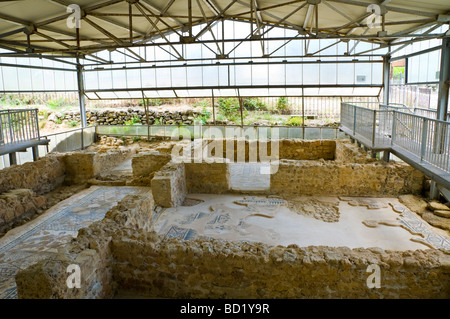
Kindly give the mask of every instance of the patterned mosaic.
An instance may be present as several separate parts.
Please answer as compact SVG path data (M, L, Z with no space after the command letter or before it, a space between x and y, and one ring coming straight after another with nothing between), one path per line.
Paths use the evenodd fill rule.
M60 203L35 220L25 225L13 234L8 234L0 240L0 299L17 299L17 292L14 277L21 270L26 268L36 262L57 253L58 247L76 237L79 229L89 226L92 222L103 219L107 211L113 207L128 194L135 194L149 190L147 188L137 187L102 187L94 186L89 189L70 198Z
M388 200L384 203L378 199L359 197L340 197L340 199L346 201L353 206L365 206L371 209L376 209L390 206L399 216L394 220L380 220L382 221L368 220L364 221L363 224L369 227L376 227L379 225L401 227L409 231L414 237L410 239L412 241L420 243L430 248L443 249L450 249L450 239L448 236L442 235L433 230L433 227L423 220L416 214L412 212L405 206L393 200Z

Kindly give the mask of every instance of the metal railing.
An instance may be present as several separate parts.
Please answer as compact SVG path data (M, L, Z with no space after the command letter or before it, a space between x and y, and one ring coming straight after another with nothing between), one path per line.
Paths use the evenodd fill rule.
M431 109L416 107L398 106L390 104L391 105L386 105L380 104L379 107L380 110L394 110L417 115L422 116L433 119L436 119L437 115L437 110L435 109ZM447 115L447 121L450 121L450 111Z
M341 103L341 127L346 133L359 140L365 145L374 149L389 149L394 147L402 149L416 156L419 162L426 162L446 172L450 172L450 122L442 121L408 112L404 112L390 106L380 106L380 110L375 110L347 103Z
M35 139L39 139L38 109L18 109L16 110L0 110L0 145L16 143Z

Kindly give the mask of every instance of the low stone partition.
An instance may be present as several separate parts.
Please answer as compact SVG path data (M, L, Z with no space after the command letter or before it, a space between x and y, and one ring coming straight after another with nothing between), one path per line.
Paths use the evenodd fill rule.
M68 244L60 248L56 256L41 261L20 272L16 276L16 281L19 299L62 299L75 298L79 299L108 298L112 297L117 289L117 285L113 277L112 265L114 261L111 251L111 243L114 237L125 238L130 234L141 233L145 234L150 230L153 223L153 199L150 191L139 195L128 195L116 206L109 211L103 220L93 223L88 227L79 230L77 238ZM80 288L70 288L67 283L70 273L68 271L70 265L75 265L79 267L80 275Z
M212 240L194 240L184 241L178 238L162 239L154 235L140 236L135 235L131 238L118 238L112 241L112 252L114 259L112 271L119 290L126 295L155 298L316 298L450 298L450 255L438 250L396 251L386 251L378 248L368 249L350 249L346 247L335 247L313 246L300 248L295 245L274 247L259 243L231 242ZM370 276L374 271L367 271L372 264L380 268L380 288L369 287Z
M186 181L187 191L190 193L205 193L220 194L229 191L231 187L230 182L230 174L227 160L219 159L215 162L211 163L204 162L200 163L185 163Z
M183 163L179 163L169 162L158 171L155 174L151 182L151 186L155 203L156 205L164 207L170 207L177 206L182 204L187 194L185 165Z
M46 201L45 197L36 195L32 190L28 189L17 189L13 190L10 190L0 195L0 229L9 229L16 220L30 216L37 212L39 208L40 208L44 205Z
M226 158L233 162L243 161L250 162L265 160L260 158L260 154L264 156L276 156L280 159L305 160L316 160L320 159L329 160L335 160L336 144L341 142L345 144L345 141L327 140L311 140L289 139L281 139L275 142L268 141L264 142L257 140L247 140L223 139L220 146L220 141L207 139L203 141L203 147L207 147L208 153L212 153L213 156ZM222 154L215 154L218 149L222 149ZM260 147L264 147L264 151L260 153ZM277 147L272 154L272 147Z
M61 154L65 165L66 175L66 183L72 184L83 183L101 174L106 172L121 162L122 162L131 157L135 151L131 149L111 149L103 153L80 151L65 153Z
M153 174L160 169L169 162L172 158L170 154L161 153L157 151L151 151L147 152L142 152L132 157L132 166L133 176L136 177L147 176Z
M313 195L337 195L360 196L384 196L389 195L396 196L404 194L418 194L422 191L425 177L422 173L406 163L387 163L379 161L365 164L351 163L339 163L324 161L303 161L281 160L276 167L277 171L271 175L270 188L270 194L286 196Z
M45 197L41 196L54 190L62 185L65 179L65 165L61 156L50 156L41 158L33 162L28 162L21 165L14 165L0 170L0 235L13 228L15 223L27 220L37 212L45 205L46 201Z
M54 189L63 183L65 176L65 165L60 156L55 156L50 155L41 158L33 162L28 162L21 165L13 165L0 170L0 194L12 189L30 189L38 194L44 194Z

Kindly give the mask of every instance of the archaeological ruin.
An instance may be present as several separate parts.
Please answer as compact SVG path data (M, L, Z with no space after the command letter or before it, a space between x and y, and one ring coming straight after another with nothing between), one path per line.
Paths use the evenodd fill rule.
M0 3L0 299L91 299L214 300L267 300L267 304L249 308L269 311L270 299L450 299L450 116L449 101L450 63L449 4L436 0L426 2L313 0L297 1L155 1L87 1L66 6L65 1L24 1ZM189 311L172 305L178 315ZM67 96L75 96L75 109L71 102ZM381 21L373 27L371 18Z

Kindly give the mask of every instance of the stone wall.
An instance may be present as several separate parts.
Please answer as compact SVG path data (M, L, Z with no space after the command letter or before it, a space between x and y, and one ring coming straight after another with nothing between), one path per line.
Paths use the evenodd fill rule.
M208 153L218 157L228 158L230 161L237 162L239 159L238 155L245 159L245 162L249 162L249 159L260 161L260 147L267 148L262 154L265 156L272 156L272 145L278 147L278 153L279 159L306 160L319 160L317 159L331 160L335 160L336 147L337 141L333 140L311 140L289 139L280 139L278 143L271 143L270 141L262 143L259 141L238 141L234 139L224 139L221 146L223 154L216 154L219 144L213 140L204 140L204 147L207 147ZM227 155L227 145L230 150ZM244 152L242 155L242 149Z
M46 199L42 195L50 192L62 185L65 179L65 165L61 156L55 155L41 158L34 162L28 162L21 165L14 165L0 170L0 235L14 227L15 223L23 220L27 220L36 213L40 212L40 208L46 203Z
M187 193L185 167L184 163L177 163L169 162L156 173L151 181L151 186L155 203L156 205L164 207L174 207L182 204Z
M220 194L229 191L231 186L230 183L230 175L228 163L222 160L212 163L185 163L186 177L186 185L189 193L205 193Z
M132 166L133 176L138 177L142 176L146 176L154 173L159 170L171 160L171 155L158 152L159 151L151 151L147 152L142 152L132 157Z
M290 196L307 195L337 195L360 196L384 196L389 195L396 196L404 194L418 194L422 191L424 182L424 175L406 163L386 163L378 161L373 163L362 164L354 163L339 163L323 161L303 161L281 160L278 166L277 172L271 175L270 190L271 194Z
M122 110L113 109L93 110L87 110L87 120L89 124L110 125L122 125L129 121L138 119L139 122L143 124L147 124L147 118L143 108L138 109L136 108L129 108ZM167 111L161 112L149 110L149 123L153 124L157 121L161 124L184 124L188 125L193 124L195 116L196 117L202 113L190 110L183 112L171 112ZM53 122L68 121L80 121L80 111L70 111L68 112L49 112L48 120Z
M258 243L230 242L212 240L208 241L196 240L185 241L175 238L163 240L150 236L143 238L135 237L131 239L127 238L113 240L112 253L114 257L113 274L119 288L128 295L136 295L155 298L324 298L450 298L450 256L436 250L399 251L386 251L378 248L370 249L351 249L344 247L335 248L321 246L299 247L295 245L274 247ZM381 287L372 289L367 287L368 267L372 263L380 266Z
M103 153L83 151L70 152L61 154L65 165L66 173L66 182L70 184L82 183L101 174L106 172L115 166L129 158L133 155L135 151L130 149L110 149Z
M114 236L127 237L126 233L141 232L149 231L153 222L153 201L150 191L145 194L137 195L128 195L116 206L110 210L102 221L95 222L86 228L80 229L77 238L65 246L60 248L57 255L48 259L42 260L17 274L16 281L19 298L32 299L103 298L108 298L113 296L117 288L116 284L113 278L112 266L111 242ZM73 263L80 267L81 281L81 288L68 288L66 281L69 275L66 268Z
M65 166L60 156L50 156L43 157L34 162L28 162L21 165L14 165L0 170L0 194L10 190L28 188L39 194L46 193L61 185L64 180Z
M30 216L37 212L46 202L45 197L41 196L37 196L32 190L28 189L16 189L14 190L10 190L0 195L0 229L8 229L12 227L10 227L16 220Z
M335 162L358 163L362 164L369 163L377 161L376 159L370 157L370 156L366 151L350 141L351 140L344 139L342 140L336 140L335 155L335 159L334 157Z

